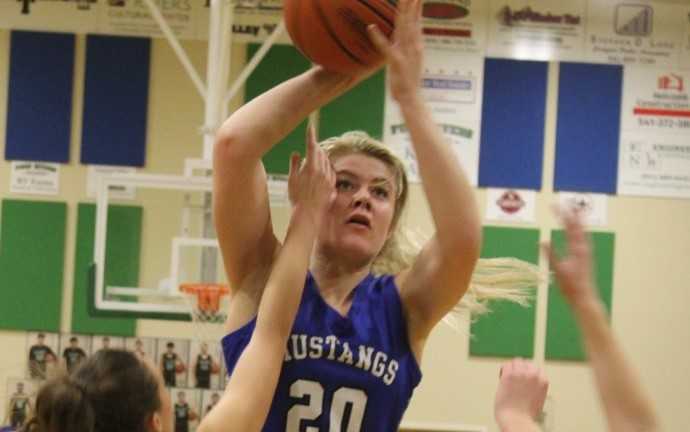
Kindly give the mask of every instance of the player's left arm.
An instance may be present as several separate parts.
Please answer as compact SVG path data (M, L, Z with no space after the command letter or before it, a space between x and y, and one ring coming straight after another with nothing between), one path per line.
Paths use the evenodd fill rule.
M410 341L415 354L419 360L427 336L435 324L454 307L467 290L480 251L481 239L481 223L472 187L463 172L449 144L434 120L424 101L419 88L423 70L423 44L421 34L421 0L400 1L393 41L388 43L378 31L371 30L372 39L389 60L389 79L392 95L399 104L409 132L417 158L420 175L435 227L437 232L424 248L410 269L399 274L396 278L406 316Z
M314 131L310 126L306 162L300 167L299 157L292 156L288 181L289 197L294 206L285 241L274 264L259 305L254 332L247 346L240 356L224 393L217 405L202 421L197 431L202 432L226 431L231 424L236 431L260 431L268 414L282 368L287 340L290 335L301 300L313 244L324 214L335 197L335 176L327 157L317 143Z

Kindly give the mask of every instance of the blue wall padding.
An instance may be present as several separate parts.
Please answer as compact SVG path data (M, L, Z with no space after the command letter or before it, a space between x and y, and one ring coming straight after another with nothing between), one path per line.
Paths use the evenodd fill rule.
M6 136L5 159L68 163L70 152L75 36L70 34L12 31L10 41L10 57Z
M620 129L620 116L622 92L622 66L616 65L569 63L561 63L560 68L554 186L554 190L616 194Z
M547 79L547 63L543 62L509 60L503 59L486 59L484 81L480 151L479 185L483 187L514 188L540 190L542 174L545 108Z
M81 160L83 164L117 165L141 167L145 165L148 100L151 44L150 39L127 37L117 37L89 35L87 42Z

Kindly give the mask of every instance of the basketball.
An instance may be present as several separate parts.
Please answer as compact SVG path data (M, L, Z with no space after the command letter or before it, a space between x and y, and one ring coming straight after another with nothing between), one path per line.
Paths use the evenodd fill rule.
M175 367L175 372L179 374L185 372L185 365L181 363L177 363Z
M211 369L211 373L213 374L217 374L220 373L220 366L216 363L214 362L212 365Z
M311 61L335 72L350 74L369 68L382 60L382 56L370 40L367 30L368 25L375 24L387 38L393 33L397 0L284 0L284 16L286 27L295 46Z

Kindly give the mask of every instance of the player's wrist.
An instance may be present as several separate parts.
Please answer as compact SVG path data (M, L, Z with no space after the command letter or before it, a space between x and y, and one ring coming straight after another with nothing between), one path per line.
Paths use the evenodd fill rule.
M510 410L506 410L496 413L496 420L501 432L535 432L540 430L534 418L525 412Z
M323 211L322 206L302 202L298 202L293 206L291 220L291 225L296 229L307 229L311 232L317 230L320 225L323 218Z

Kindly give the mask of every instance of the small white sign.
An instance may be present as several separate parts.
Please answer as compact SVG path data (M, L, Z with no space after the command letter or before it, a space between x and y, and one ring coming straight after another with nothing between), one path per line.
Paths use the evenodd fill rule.
M505 0L492 3L492 9L490 14L487 52L489 56L536 60L581 60L584 50L584 37L586 0L559 1L553 0Z
M558 194L559 207L563 209L573 210L581 215L586 226L607 226L607 207L608 199L606 195L601 194L583 193L562 192Z
M584 61L623 64L633 64L674 68L678 66L681 53L684 20L687 20L687 8L680 5L640 0L632 2L589 1L588 13L587 57Z
M87 171L87 196L90 198L97 198L99 179L102 175L123 174L132 174L136 173L136 169L131 167L112 166L90 165ZM136 191L134 187L130 186L110 186L108 195L110 199L125 200L133 200L136 196Z
M481 112L483 68L484 63L482 57L456 55L448 56L447 51L435 49L426 49L425 68L421 85L422 94L436 123L441 129L448 143L455 154L463 171L472 185L477 185L479 160L479 136ZM420 178L418 165L412 142L399 107L390 94L389 85L387 89L386 96L384 122L384 141L401 159L407 168L408 180L412 183L420 183Z
M662 134L631 132L622 132L620 148L618 176L618 195L649 196L679 198L690 198L690 143L684 135L672 134L662 135Z
M11 165L10 193L26 194L49 195L57 195L59 191L59 164L53 163L25 161L14 161Z
M487 189L487 197L486 220L491 221L526 223L536 223L536 192L528 190L504 189L490 189Z
M685 139L690 141L690 71L684 71L676 69L661 69L633 66L626 66L624 70L621 130L628 132L652 132L658 135L682 135Z
M449 55L467 54L474 55L483 55L486 47L486 29L488 17L488 2L472 0L425 0L423 7L423 18L422 22L425 46L432 48L453 51Z
M633 195L690 198L690 88L690 72L677 69L662 69L625 66L624 77L618 171L618 194L623 195Z

